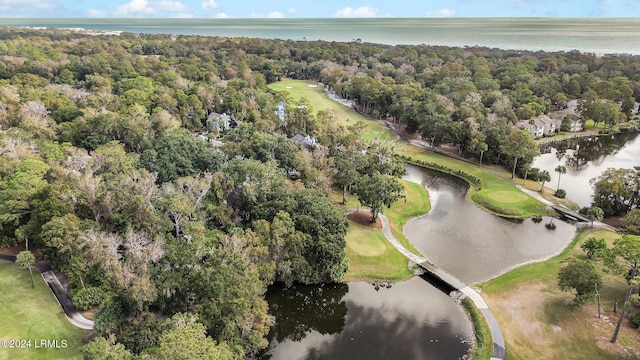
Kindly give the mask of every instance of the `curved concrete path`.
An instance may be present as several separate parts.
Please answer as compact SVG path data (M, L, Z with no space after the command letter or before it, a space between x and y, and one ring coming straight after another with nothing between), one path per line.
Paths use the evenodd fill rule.
M527 189L522 186L518 184L515 184L516 187L523 192L550 207L557 205L550 201L542 197L539 192ZM593 221L593 226L598 228L602 228L613 231L617 231L618 229L612 226L607 224L600 221Z
M491 360L506 359L504 338L498 323L487 304L480 295L473 289L444 270L438 267L425 258L417 255L411 252L400 243L391 232L388 218L384 215L380 213L379 217L382 225L382 231L387 241L406 257L413 262L433 273L441 279L445 281L471 299L476 307L482 312L489 326L493 341L494 351ZM345 215L357 212L359 209L346 209Z
M76 327L86 330L92 330L94 327L94 321L85 318L75 307L68 293L63 287L55 273L48 265L41 263L34 266L40 270L43 280L47 283L55 298L62 308L68 320ZM16 262L16 256L12 255L0 254L0 259Z

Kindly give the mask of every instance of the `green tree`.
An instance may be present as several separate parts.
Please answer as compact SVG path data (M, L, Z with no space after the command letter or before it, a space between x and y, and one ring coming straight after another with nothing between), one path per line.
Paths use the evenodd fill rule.
M332 176L336 185L340 186L342 189L342 198L343 204L346 204L347 198L346 194L356 182L359 175L358 168L360 163L364 160L361 152L356 149L347 149L338 152L334 158L334 166L332 169Z
M29 270L31 279L32 288L34 288L35 287L33 278L32 269L32 268L35 263L35 256L30 252L32 251L24 250L26 251L22 251L17 255L16 260L16 264L21 267L23 268L27 268Z
M623 116L618 107L617 104L607 101L595 101L589 105L583 115L586 119L591 119L597 124L603 123L607 128L611 128L616 125L620 122Z
M562 165L559 165L553 170L558 173L558 183L556 192L557 191L558 191L560 187L560 183L561 175L566 173L567 171L566 167Z
M141 165L151 172L158 173L157 182L162 183L187 176L197 176L209 172L214 172L219 168L225 159L224 153L213 148L208 142L193 136L188 132L184 131L179 131L168 135L154 143L153 148L142 152L140 159Z
M123 345L116 342L116 338L113 334L106 338L99 336L89 343L83 346L82 350L83 360L129 360L133 359L133 355Z
M582 260L574 258L571 258L564 267L561 268L558 274L558 283L560 288L565 291L575 290L576 294L574 301L575 304L580 305L584 304L587 300L593 296L594 287L601 283L601 275L594 263L588 260Z
M204 326L196 321L195 317L184 314L176 314L168 321L171 325L171 329L164 332L161 336L158 342L158 347L152 351L155 358L162 360L206 360L210 359L223 360L239 360L243 358L241 354L235 352L225 343L218 343L210 337L206 335L206 331Z
M21 219L33 212L32 203L37 194L44 190L48 182L44 178L50 167L39 159L28 159L19 163L8 177L4 181L0 182L0 201L3 205L0 208L0 224L13 224L18 225Z
M520 171L524 171L523 181L523 185L526 185L526 182L529 172L532 168L531 164L529 163L522 165Z
M183 224L187 222L194 222L204 220L204 214L205 202L208 190L211 185L211 177L198 178L188 177L184 177L171 182L163 183L158 201L158 205L169 219L173 225L175 238L180 241L183 231Z
M484 152L488 150L488 145L486 142L486 137L483 132L478 131L474 131L471 135L471 141L469 145L471 151L475 152L480 154L479 159L479 163L482 167L482 159L483 161Z
M605 260L608 265L619 273L627 276L630 272L630 279L633 280L638 274L638 265L640 261L640 236L630 235L624 235L623 237L615 240L612 247L605 256ZM633 281L629 281L627 291L623 303L623 309L620 313L611 341L612 343L616 343L622 321L626 311L626 307L634 287Z
M90 230L81 236L81 240L86 244L86 255L91 265L97 267L103 275L102 279L118 296L117 300L123 304L126 311L130 314L137 313L147 308L157 298L157 290L156 285L150 278L150 268L161 259L163 252L160 240L151 238L146 233L135 231L130 227L123 235L98 231Z
M623 218L623 222L626 228L626 231L632 234L636 235L640 235L640 209L633 209L627 213Z
M543 170L539 173L538 177L541 182L542 182L541 186L540 191L543 191L544 189L544 185L546 182L551 180L549 171L545 170Z
M512 178L514 178L517 165L519 159L527 158L531 159L536 156L539 152L537 144L528 131L519 129L511 132L508 137L508 140L503 151L512 157L514 162L512 172Z
M606 249L607 247L606 243L604 239L596 239L595 237L591 237L585 241L580 247L586 254L588 258L592 260L597 255L602 251Z
M80 236L84 233L85 229L97 225L89 221L84 223L74 214L68 214L61 217L54 217L42 227L41 236L45 248L39 250L50 259L53 267L68 276L69 280L77 285L76 281L84 288L84 278L89 270L89 266L84 251L85 244L80 241Z
M591 219L591 226L593 229L593 225L594 221L600 221L604 218L604 213L602 209L596 206L590 206L586 211L587 216Z
M599 177L591 179L590 182L594 189L593 201L592 205L599 207L603 210L605 216L618 216L626 214L629 210L635 207L639 204L640 200L638 183L640 182L640 177L638 169L619 169L609 168L602 173Z
M371 222L375 222L379 214L385 207L388 208L398 200L404 197L403 192L403 187L395 177L384 175L376 172L372 175L366 175L361 177L358 181L356 187L356 192L361 203L365 206L371 207Z

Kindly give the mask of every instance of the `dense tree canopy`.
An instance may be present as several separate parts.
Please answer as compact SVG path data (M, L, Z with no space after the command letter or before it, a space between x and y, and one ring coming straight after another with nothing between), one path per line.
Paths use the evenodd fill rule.
M605 171L597 178L591 179L591 183L594 189L593 201L593 205L602 209L605 216L617 216L624 215L631 209L637 207L640 203L640 176L638 168L630 169L618 169L610 168Z
M176 351L189 357L250 358L266 346L265 336L272 322L263 296L267 285L342 281L349 264L344 250L347 225L343 212L329 200L328 191L334 187L346 196L354 194L376 214L402 197L397 177L403 173L403 164L392 158L393 146L380 139L360 140L363 124L341 126L336 114L313 108L312 102L269 91L265 84L287 77L318 81L340 96L353 101L363 114L395 122L434 146L449 143L459 146L461 154L526 173L537 149L529 136L514 127L516 121L564 107L567 100L578 100L579 115L610 128L629 118L634 100L640 99L639 57L629 56L594 56L590 54L505 51L480 47L394 46L356 43L130 34L91 37L69 30L0 29L0 196L0 246L27 242L69 279L72 293L100 293L95 332L102 336L85 347L84 358L128 358L141 354L159 358L176 358ZM608 215L623 215L638 205L637 170L610 170L594 181L594 203ZM223 114L233 120L223 127L213 128L209 117ZM317 138L314 144L295 142L293 135ZM628 216L631 230L636 220Z

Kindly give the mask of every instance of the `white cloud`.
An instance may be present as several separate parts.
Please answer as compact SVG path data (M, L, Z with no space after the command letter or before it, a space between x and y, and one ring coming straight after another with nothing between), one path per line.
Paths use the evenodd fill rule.
M90 9L86 11L85 15L90 18L105 18L107 17L107 13L104 11L92 9Z
M208 0L202 2L202 9L205 10L215 10L219 8L219 6L215 0Z
M189 8L185 5L178 1L164 0L165 1L160 1L154 4L154 8L160 11L170 12L175 13L185 13L189 11Z
M214 15L215 18L231 18L231 16L223 12L220 12Z
M61 9L61 3L57 0L0 0L0 17L24 17L47 16L51 17L52 14Z
M448 17L455 17L456 15L456 10L454 9L450 9L445 8L434 11L427 11L426 13L426 17L435 17L439 18Z
M121 5L116 8L114 15L118 17L137 17L147 15L151 15L156 12L151 6L150 8L148 1L144 0L132 0L129 2Z
M296 13L296 9L294 8L290 8L289 7L288 12L291 15L295 15Z
M356 9L349 7L344 8L337 11L331 14L332 17L337 18L356 18L354 17L363 18L380 17L379 9L373 8L368 6L364 6Z
M275 11L268 13L266 16L262 14L258 13L253 13L249 14L249 17L252 18L283 18L285 17L283 13L276 11Z
M171 0L154 1L150 2L146 0L132 0L129 2L118 6L114 12L115 17L134 17L155 16L159 15L163 17L182 18L186 18L193 17L193 13L190 8L179 1Z

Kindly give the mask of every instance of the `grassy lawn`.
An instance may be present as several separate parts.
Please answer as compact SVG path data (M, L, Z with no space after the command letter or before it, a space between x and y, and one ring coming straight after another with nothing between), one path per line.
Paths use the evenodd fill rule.
M309 87L317 84L313 82L297 80L287 80L268 85L275 91L287 91L294 100L304 97L308 100L315 111L322 110L330 111L338 122L345 125L361 121L365 126L362 137L368 140L379 139L397 142L396 153L414 159L447 166L456 171L463 171L480 179L482 185L478 188L472 187L468 194L470 200L481 207L489 211L503 216L522 217L545 214L543 204L518 190L511 182L484 168L476 165L431 152L406 143L399 143L396 136L380 121L367 119L354 111L328 98L324 93L321 85L314 87Z
M430 211L430 203L428 195L423 185L403 180L400 180L404 187L405 200L401 200L395 203L391 208L384 211L384 214L388 217L392 233L397 240L407 249L418 255L421 255L408 240L403 233L403 227L409 219L426 214Z
M346 238L347 246L345 250L350 262L349 270L346 276L346 281L375 280L401 280L411 277L413 273L407 268L408 260L390 244L386 240L381 230L350 222ZM405 190L406 201L400 200L384 212L389 219L392 232L397 239L407 248L419 254L404 236L402 229L407 220L413 217L425 214L430 210L430 204L426 191L421 185L407 181L401 180ZM344 209L357 208L357 196L350 196L346 205L341 205ZM342 200L342 193L334 190L330 195L333 202L339 204Z
M412 272L407 268L408 260L389 243L386 240L381 230L364 226L351 222L345 238L347 243L345 251L349 259L349 269L346 275L345 281L388 280L401 280L406 279L412 276Z
M352 109L346 107L327 97L323 90L322 84L318 84L312 81L298 80L287 80L270 84L269 87L276 92L286 91L292 100L296 101L303 97L308 100L313 111L325 110L330 112L334 117L338 124L345 126L353 125L360 121L365 125L362 136L365 140L385 139L383 140L395 141L396 137L387 129L381 121L372 120L359 114Z
M481 187L469 187L468 197L472 202L490 212L504 216L519 217L525 217L545 214L545 205L517 189L510 181L490 170L467 162L424 150L408 144L404 144L397 152L413 159L424 161L441 165L470 174L479 179L481 183Z
M573 297L573 293L561 292L557 285L557 274L564 260L571 256L585 258L585 254L578 246L589 237L604 238L609 244L621 235L607 230L588 230L580 233L563 253L547 261L523 266L486 283L482 284L483 294L501 326L506 342L508 359L622 359L624 351L635 355L628 358L637 358L640 353L640 336L636 330L631 328L628 320L624 321L617 345L607 342L612 335L617 317L612 311L615 297L620 298L620 307L627 287L621 276L605 273L603 277L603 284L599 290L602 301L602 319L597 319L597 308L595 301L573 311L564 301Z
M548 187L557 185L555 184L545 183L544 191L539 191L542 185L540 182L535 181L528 179L525 183L524 178L516 177L514 181L519 185L529 190L536 191L545 199L551 202L568 208L574 210L579 210L580 206L569 198L559 198L554 196L555 192L555 188ZM494 165L488 166L492 171L506 178L510 178L511 173L502 167Z
M0 360L11 359L81 359L80 350L83 344L83 337L86 332L73 326L66 318L59 304L38 272L34 271L35 288L32 288L28 271L17 267L12 263L0 260L0 305L0 324L0 340L15 340L20 339L31 340L31 348L25 349L9 349L5 347L0 348ZM62 346L62 340L66 340L66 348L35 348L35 343L41 340L58 340L58 344Z

